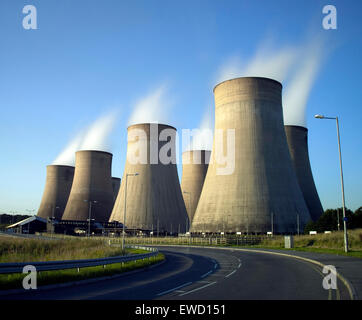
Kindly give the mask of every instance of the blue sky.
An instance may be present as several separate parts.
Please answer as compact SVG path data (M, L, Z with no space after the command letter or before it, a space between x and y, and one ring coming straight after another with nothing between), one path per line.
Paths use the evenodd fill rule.
M360 57L362 50L362 2L351 0L338 1L298 0L249 1L237 0L150 0L140 1L33 0L27 1L5 0L0 2L0 165L0 212L13 211L26 214L26 209L38 209L45 181L46 165L50 164L77 133L111 110L119 110L119 117L110 139L113 146L113 175L122 177L126 151L126 128L135 103L154 90L166 83L170 100L169 123L178 129L198 127L206 111L213 113L213 97L212 90L221 67L231 57L239 56L250 60L265 39L272 39L273 47L278 48L288 45L302 46L310 35L318 34L324 39L326 54L309 94L307 104L307 122L311 163L317 188L324 208L341 206L339 166L335 122L313 119L315 113L340 117L340 123L347 207L354 209L362 206L362 136L361 132L362 108L362 66ZM331 3L337 7L337 30L323 30L322 25L322 7ZM37 8L38 30L25 30L22 26L23 15L22 8L30 3Z

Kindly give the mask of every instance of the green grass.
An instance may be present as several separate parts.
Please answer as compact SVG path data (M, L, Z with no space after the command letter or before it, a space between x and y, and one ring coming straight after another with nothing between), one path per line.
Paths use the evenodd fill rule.
M11 262L27 262L44 261L65 260L88 259L108 257L122 255L122 251L120 247L108 246L104 240L83 238L55 240L41 240L0 236L0 263Z
M108 265L104 268L102 266L81 268L79 272L75 269L62 270L58 271L44 271L37 274L37 286L42 286L46 285L76 281L87 279L114 275L133 270L146 267L164 260L164 255L160 253L158 255L149 259L141 260L132 262L132 261L124 263L119 263ZM26 274L12 274L0 275L0 290L17 289L22 287L22 281ZM146 252L143 250L135 249L144 253Z
M27 262L46 261L67 260L90 259L110 257L124 255L121 247L109 246L105 239L79 238L69 238L58 240L45 240L18 238L4 236L0 236L0 263L13 262ZM90 278L108 276L144 267L159 262L165 258L161 253L152 258L133 262L120 263L103 266L81 268L79 273L77 269L73 269L54 271L46 271L38 273L37 280L38 286L72 281L76 281ZM22 281L26 274L4 274L0 275L0 290L22 288ZM124 254L142 254L150 252L145 250L132 248L126 248Z

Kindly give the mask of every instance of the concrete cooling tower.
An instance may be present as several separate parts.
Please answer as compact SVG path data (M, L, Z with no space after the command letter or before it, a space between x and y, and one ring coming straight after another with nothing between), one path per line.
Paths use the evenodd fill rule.
M67 203L70 192L72 185L74 173L74 167L70 166L58 165L48 165L47 167L46 182L40 206L37 215L38 216L46 219L54 216L58 220L60 220L62 216Z
M187 151L182 154L182 172L181 187L189 219L191 223L197 206L204 182L209 162L211 151L203 150L193 150L191 151Z
M120 187L121 179L116 177L112 177L112 186L114 198L114 202L116 200Z
M89 150L76 152L74 179L66 208L63 215L62 220L68 220L87 221L89 214L89 209L90 205L89 201L92 201L91 210L91 219L102 222L108 221L113 206L114 200L111 175L111 168L112 154L107 152L97 151L90 151Z
M269 231L276 233L295 233L299 224L300 231L311 218L298 183L289 152L284 129L281 99L282 84L272 79L253 77L246 77L225 81L219 84L214 89L215 103L215 127L213 147L211 158L200 199L193 220L191 232L223 232L265 233ZM227 153L232 155L229 160L229 164L220 160ZM231 145L230 151L227 143Z
M304 127L300 126L286 125L285 128L286 135L290 153L299 184L312 219L314 221L318 220L323 212L323 209L318 194L314 181L310 164L308 148L308 129Z
M160 232L185 232L186 224L188 224L188 218L182 195L177 171L175 150L176 129L170 126L161 124L138 124L128 127L128 135L127 158L119 192L112 213L110 221L118 221L123 223L130 229L157 230ZM126 202L126 218L124 223L125 193L127 191ZM135 172L139 175L134 176Z

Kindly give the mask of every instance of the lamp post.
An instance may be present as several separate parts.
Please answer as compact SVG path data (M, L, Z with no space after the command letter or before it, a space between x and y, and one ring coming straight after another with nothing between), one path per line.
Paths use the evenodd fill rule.
M127 197L127 184L128 176L136 176L140 175L138 173L130 174L127 173L126 175L125 184L125 196L124 209L123 226L122 244L122 251L124 251L125 245L125 231L126 213L126 207L127 201L126 203Z
M182 192L189 195L189 212L191 212L191 192L185 191ZM185 230L185 234L187 233L188 227L188 220L189 214L188 214L185 222L186 222Z
M88 219L88 237L90 237L90 230L91 220L95 220L93 219L91 219L91 211L92 203L98 203L98 201L94 200L84 200L84 202L89 202L89 213L87 221Z
M336 120L337 133L338 143L339 156L340 168L341 186L342 196L343 216L344 236L344 248L345 252L348 252L348 242L347 227L346 223L345 204L344 185L343 174L342 163L341 148L340 139L339 128L339 124L338 117L326 117L322 115L317 114L316 116L315 114L315 118L320 119L325 119Z

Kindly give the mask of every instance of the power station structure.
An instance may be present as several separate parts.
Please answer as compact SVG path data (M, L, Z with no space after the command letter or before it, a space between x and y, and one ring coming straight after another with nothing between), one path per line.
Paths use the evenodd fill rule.
M120 188L121 179L117 177L112 177L112 186L114 198L114 203L116 199Z
M285 128L286 136L291 157L295 172L296 172L297 178L312 220L315 221L321 216L324 211L323 210L314 181L310 163L308 148L308 129L302 126L286 125Z
M193 217L197 206L204 182L207 171L211 153L211 151L205 150L191 150L183 152L182 157L182 172L181 187L183 194L184 200L189 218L192 224Z
M299 230L303 230L304 226L311 218L300 188L298 183L289 152L284 128L281 97L282 87L281 83L272 79L256 77L244 77L228 80L220 83L214 88L215 106L215 131L211 159L197 208L192 223L191 232L223 232L264 233L268 232L279 233L294 233Z
M189 226L188 217L182 195L176 165L176 129L169 125L153 123L145 123L128 126L128 133L127 158L119 192L109 222L118 221L124 223L128 229L137 229L163 233L185 232Z
M74 175L74 166L58 165L48 165L46 171L46 181L44 190L40 206L36 216L46 219L50 218L61 219L67 203L71 189Z
M107 222L111 213L113 207L114 199L112 184L111 170L112 154L107 152L91 150L76 151L75 162L75 170L73 183L67 204L63 215L62 220L86 221L90 218L100 222Z

